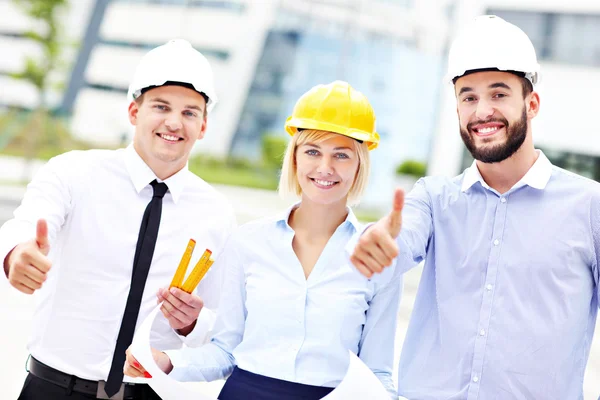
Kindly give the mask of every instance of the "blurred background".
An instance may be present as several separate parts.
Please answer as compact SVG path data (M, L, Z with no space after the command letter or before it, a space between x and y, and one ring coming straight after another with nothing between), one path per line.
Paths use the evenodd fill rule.
M589 120L600 106L600 0L494 0L161 0L0 0L0 152L9 166L8 155L43 160L72 148L100 147L115 148L129 144L133 131L127 119L126 91L137 62L146 51L175 37L187 39L212 62L220 102L210 116L208 135L197 146L190 168L210 182L274 189L282 150L287 138L282 126L299 96L314 85L342 78L369 97L377 114L377 127L383 142L373 155L374 166L369 189L363 203L367 219L386 209L394 185L410 186L415 179L426 174L456 175L471 162L458 135L452 87L442 82L448 45L457 29L467 20L482 13L494 13L520 26L532 39L542 66L542 81L538 88L542 97L542 107L534 127L536 142L555 164L594 179L600 179L600 151L599 128ZM0 168L1 181L26 181L33 167L25 168Z
M367 194L357 211L362 220L373 220L388 209L394 186L409 187L424 174L455 176L472 162L459 137L452 87L442 81L449 44L458 29L477 14L493 13L521 27L533 41L542 69L540 114L534 121L534 140L554 164L600 181L600 128L593 122L600 105L600 0L345 0L0 0L0 223L4 222L19 202L22 189L41 164L53 156L72 149L124 147L131 141L133 130L128 121L126 92L137 63L145 52L175 37L188 40L209 59L215 74L215 84L220 101L210 116L207 136L195 147L189 168L209 182L222 185L233 200L257 198L256 204L238 200L238 210L243 210L242 222L281 207L272 191L276 188L281 156L288 138L282 126L299 96L314 85L342 78L367 95L374 107L382 143L373 153L373 170ZM596 339L586 379L586 399L600 394L600 339ZM28 302L16 308L3 310L0 321L27 325ZM408 281L402 308L407 322L419 278L418 269ZM16 336L6 337L2 351L14 345ZM17 362L20 369L24 349L20 347ZM22 335L23 331L14 328L12 335ZM18 298L8 294L3 302Z

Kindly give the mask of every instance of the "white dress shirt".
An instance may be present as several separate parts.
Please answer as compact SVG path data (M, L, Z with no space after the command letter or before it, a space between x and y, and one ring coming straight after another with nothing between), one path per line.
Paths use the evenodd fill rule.
M84 379L105 380L108 374L129 291L138 234L144 211L154 192L149 183L157 178L133 148L115 150L73 151L54 158L43 167L29 185L21 205L15 210L14 217L0 228L0 260L4 260L9 251L20 243L34 238L37 219L47 219L51 250L49 255L52 267L42 288L35 292L37 306L34 315L29 350L36 359L61 371ZM138 326L156 305L158 289L169 285L190 238L197 242L189 271L207 247L218 257L235 223L234 213L227 200L208 184L188 170L188 166L164 181L169 189L164 197L158 237L137 321ZM204 340L206 330L196 329L185 338L177 335L162 315L156 320L152 340L154 346L160 349L179 348L183 344L198 347ZM198 319L209 323L218 304L221 279L218 260L200 284L197 293L206 304Z
M360 275L350 263L344 248L347 242L359 228L352 211L331 237L307 279L292 246L294 231L287 223L291 208L278 218L263 219L245 224L233 235L224 252L224 281L220 307L211 342L199 348L168 352L174 366L171 376L179 380L210 381L227 377L236 365L243 370L277 379L317 386L335 387L345 375L348 365L348 349L357 354L378 377L393 396L397 397L392 378L395 332L402 277L392 267L370 280Z

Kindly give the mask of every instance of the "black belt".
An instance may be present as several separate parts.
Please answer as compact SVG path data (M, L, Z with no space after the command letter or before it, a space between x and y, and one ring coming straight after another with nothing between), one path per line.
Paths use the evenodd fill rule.
M52 383L71 391L94 396L97 396L99 382L80 378L73 375L67 374L44 364L32 357L29 363L29 372L38 378ZM123 383L119 396L122 392L122 397L115 395L115 398L134 398L140 396L142 391L149 385L145 384Z

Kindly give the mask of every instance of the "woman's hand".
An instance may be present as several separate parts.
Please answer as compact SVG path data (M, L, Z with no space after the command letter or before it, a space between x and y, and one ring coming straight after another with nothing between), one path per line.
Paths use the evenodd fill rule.
M129 347L126 352L126 359L123 371L126 376L137 378L141 377L146 378L153 378L135 358L131 353L131 349ZM152 347L152 353L154 360L159 368L168 375L172 371L173 367L170 359L166 353L157 350Z

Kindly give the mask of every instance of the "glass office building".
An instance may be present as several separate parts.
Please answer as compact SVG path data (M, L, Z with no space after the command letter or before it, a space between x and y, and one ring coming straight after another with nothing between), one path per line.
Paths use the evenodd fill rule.
M443 65L442 56L420 52L413 43L386 36L357 31L351 26L295 18L293 14L284 14L280 11L278 22L268 34L245 105L232 141L230 151L233 156L257 159L261 155L261 136L269 134L287 135L284 130L284 124L298 98L314 85L339 79L348 81L354 88L364 93L372 103L377 117L377 129L381 137L380 147L371 153L373 168L368 196L369 204L379 203L376 198L390 191L390 181L396 167L405 160L411 159L425 162L428 158L436 120Z

